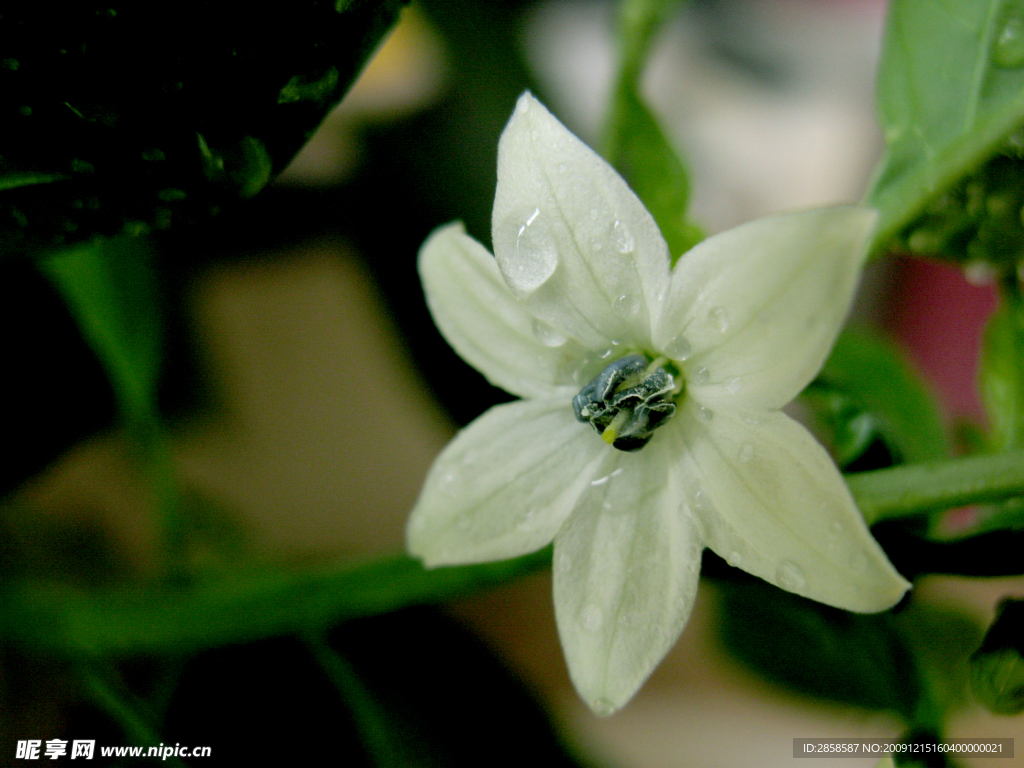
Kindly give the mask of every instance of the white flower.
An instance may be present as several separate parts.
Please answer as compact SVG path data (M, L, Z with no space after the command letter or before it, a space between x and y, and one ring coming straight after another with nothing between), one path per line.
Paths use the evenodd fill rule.
M705 240L669 268L668 248L650 214L614 170L570 133L532 95L524 94L500 140L493 220L494 258L457 223L436 230L421 249L419 267L432 316L451 346L494 384L523 399L492 408L461 432L437 459L408 524L408 548L429 566L487 561L519 556L554 542L554 599L559 633L575 688L598 714L609 714L627 702L678 638L694 603L702 549L709 546L729 563L797 594L851 611L872 612L891 607L908 587L870 535L834 463L804 428L779 411L818 373L848 311L876 216L870 209L847 206L765 218ZM586 388L604 370L604 380Z

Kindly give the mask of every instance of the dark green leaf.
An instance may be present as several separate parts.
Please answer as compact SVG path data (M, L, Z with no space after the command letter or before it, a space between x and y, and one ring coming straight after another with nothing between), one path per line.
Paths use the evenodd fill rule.
M889 342L864 330L849 328L841 334L819 377L821 382L849 396L862 410L851 406L847 411L848 428L858 435L866 429L865 425L856 423L863 413L870 415L873 424L889 447L906 463L945 458L949 453L948 444L934 400L894 346ZM863 444L870 435L860 435Z
M876 241L877 247L885 247L901 233L908 232L930 204L940 210L946 203L938 197L973 173L1004 146L1009 135L1024 122L1024 3L1020 0L981 0L941 3L930 0L898 0L890 5L878 85L878 108L886 139L886 151L869 195L870 202L882 211ZM946 218L955 230L958 211L951 211Z
M888 614L868 615L849 613L812 602L753 579L723 583L722 630L726 647L744 663L773 680L803 693L827 700L898 714L908 722L914 719L922 692L921 680L912 654Z
M0 74L0 193L0 254L37 253L104 236L143 232L205 220L218 211L254 194L289 161L347 89L398 14L404 0L310 0L261 7L235 0L213 3L192 0L171 4L106 4L63 0L49 4L6 3L0 22L0 48L4 51Z

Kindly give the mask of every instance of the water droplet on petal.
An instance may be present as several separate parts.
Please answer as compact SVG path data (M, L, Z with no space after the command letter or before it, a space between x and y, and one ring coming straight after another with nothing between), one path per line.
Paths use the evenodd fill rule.
M792 592L799 592L806 586L806 578L802 569L794 562L790 560L785 560L780 563L775 574L777 584L782 588Z
M598 716L605 717L610 715L614 712L616 708L608 699L600 698L594 702L593 707L594 711Z
M739 460L744 463L748 463L753 459L755 451L754 447L749 444L743 444L739 447L738 454Z
M602 359L607 359L612 353L612 348L607 348L599 353L599 357Z
M563 345L567 342L567 338L550 326L538 319L534 319L533 324L533 332L535 337L545 346L553 348L559 347Z
M592 604L585 607L581 614L581 623L584 631L591 633L596 633L601 629L604 620L603 613L598 606Z
M742 379L735 377L728 379L725 383L724 388L728 394L737 394L742 387Z
M713 411L709 409L704 406L699 406L697 413L701 421L708 423L712 421L714 415Z
M694 507L699 512L708 512L712 510L713 506L703 490L698 490L694 496Z
M636 316L639 310L640 303L636 296L629 294L622 294L614 301L614 306L617 312L622 316L628 318Z
M549 229L545 217L537 207L518 220L510 219L501 228L509 248L497 248L499 267L509 287L518 298L523 299L532 294L552 276L558 264L557 244Z
M683 334L678 334L669 341L665 346L664 353L671 358L678 361L684 361L689 358L692 353L692 348L688 339Z
M702 367L696 371L695 378L696 382L701 385L709 383L710 379L710 372L706 367Z
M727 557L726 561L730 566L734 567L738 567L742 560L742 555L737 551L731 551Z
M635 247L635 239L632 233L626 225L619 220L615 220L611 226L609 233L611 241L616 250L620 253L625 254L631 253Z
M708 314L708 318L712 323L720 332L725 333L729 327L729 320L727 312L723 307L712 307Z
M1014 9L1005 21L994 43L992 54L993 62L998 66L1008 68L1015 68L1024 65L1024 15L1018 9Z

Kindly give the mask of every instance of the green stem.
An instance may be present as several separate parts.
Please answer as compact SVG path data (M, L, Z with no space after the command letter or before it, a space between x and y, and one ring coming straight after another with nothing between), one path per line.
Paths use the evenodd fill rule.
M627 125L647 55L655 34L676 5L679 0L622 0L618 7L619 66L612 90L603 143L603 155L613 165L618 167L625 149Z
M886 469L845 476L847 483L868 524L872 525L882 520L912 516L927 512L972 504L991 502L1024 495L1024 450L1019 449L995 454L984 454L940 461L903 465Z
M304 638L306 646L338 691L351 713L363 745L373 764L379 768L388 768L406 765L400 754L400 749L394 740L399 731L392 724L386 712L363 683L347 659L330 647L320 634L309 634Z
M122 686L114 680L110 674L100 669L98 662L86 661L79 664L78 671L93 701L111 717L121 728L126 738L138 745L148 748L164 743L156 729L150 725L151 718L140 703L134 701L130 693L119 690ZM187 768L187 764L179 758L170 755L164 764Z

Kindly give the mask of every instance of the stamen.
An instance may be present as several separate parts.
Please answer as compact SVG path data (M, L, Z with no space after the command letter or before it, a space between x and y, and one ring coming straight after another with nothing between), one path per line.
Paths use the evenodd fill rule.
M620 450L635 451L647 444L653 435L654 430L674 414L676 408L674 398L682 392L684 383L681 376L678 381L663 367L670 362L665 356L650 360L643 355L633 354L619 359L611 363L574 397L573 406L577 419L591 424L605 442Z

